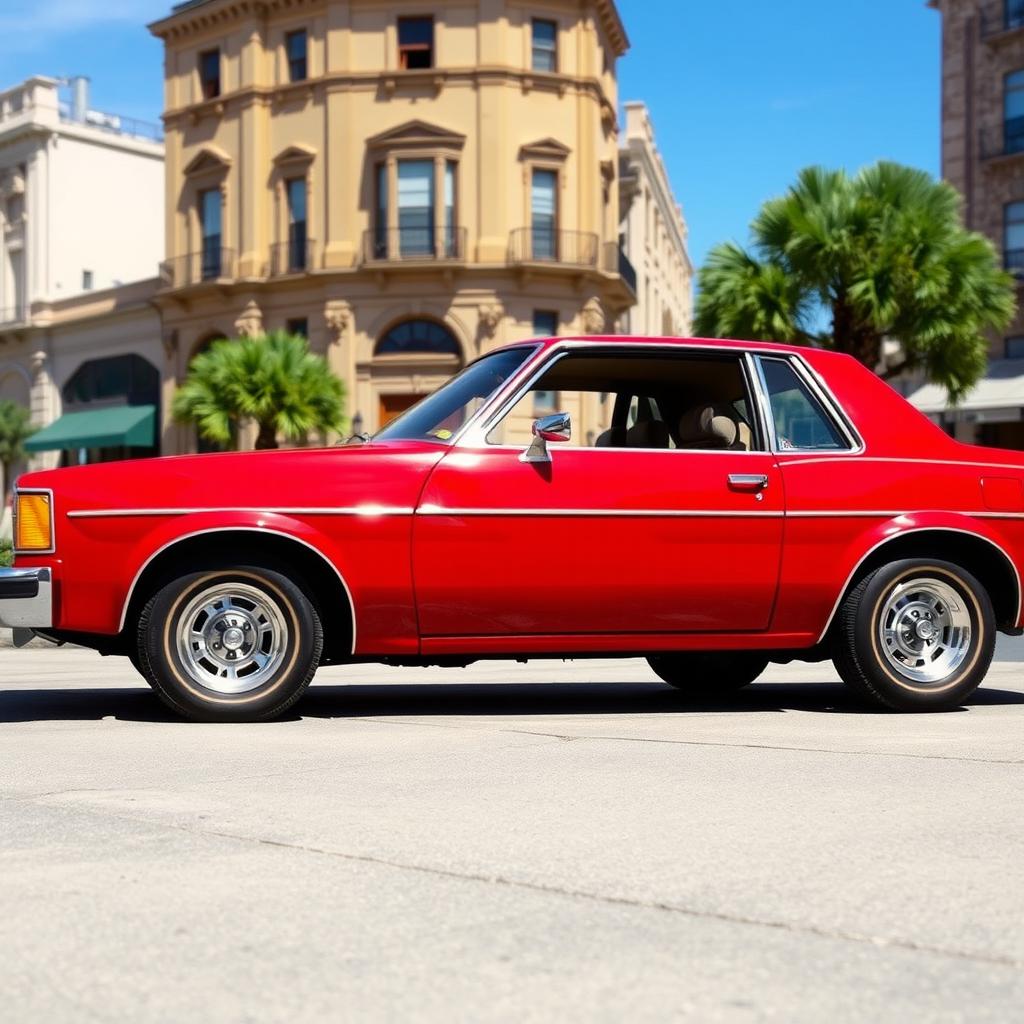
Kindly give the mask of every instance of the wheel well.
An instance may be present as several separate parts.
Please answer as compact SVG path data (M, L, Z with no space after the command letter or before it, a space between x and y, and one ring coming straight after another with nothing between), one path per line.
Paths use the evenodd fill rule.
M845 589L838 607L861 578L868 573L886 564L905 558L934 558L953 563L971 572L985 588L993 605L997 628L1012 628L1016 625L1019 597L1019 584L1017 574L1012 563L994 544L978 536L949 530L935 529L899 535L884 543L870 554L858 567Z
M122 637L128 644L143 607L160 588L181 575L214 564L234 563L261 566L282 572L305 590L317 609L324 629L324 649L322 664L345 660L351 655L354 610L346 587L325 557L303 543L277 534L264 532L226 530L206 533L182 539L163 550L146 566L136 583L127 609Z

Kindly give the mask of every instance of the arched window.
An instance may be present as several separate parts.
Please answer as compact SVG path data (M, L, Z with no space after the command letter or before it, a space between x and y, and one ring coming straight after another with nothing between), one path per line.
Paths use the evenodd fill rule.
M426 353L461 357L461 350L458 341L446 328L432 321L420 320L410 320L396 325L386 332L377 343L374 355L419 354Z

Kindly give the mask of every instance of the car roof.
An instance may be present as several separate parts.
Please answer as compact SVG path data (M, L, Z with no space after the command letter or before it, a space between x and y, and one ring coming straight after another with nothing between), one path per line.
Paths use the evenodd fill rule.
M588 344L627 347L633 345L640 346L659 345L677 347L719 348L729 350L746 350L769 351L791 354L806 354L809 348L772 342L745 340L686 337L615 335L561 335L563 336L539 337L518 342L504 347L513 347L524 344L541 344L546 347L552 347L564 342L583 342Z

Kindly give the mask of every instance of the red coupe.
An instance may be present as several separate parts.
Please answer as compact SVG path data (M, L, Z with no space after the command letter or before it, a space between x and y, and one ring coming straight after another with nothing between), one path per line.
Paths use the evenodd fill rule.
M16 486L15 568L0 573L0 623L15 627L18 641L36 634L128 657L165 702L184 716L209 720L254 720L278 716L300 698L320 664L464 665L481 658L645 657L660 678L685 691L733 689L752 682L770 662L833 659L844 681L869 701L900 710L938 710L962 704L986 675L998 630L1018 635L1022 623L1020 567L1024 558L1024 455L958 444L855 360L829 352L759 343L610 337L537 340L490 352L372 437L329 448L176 457L29 473Z

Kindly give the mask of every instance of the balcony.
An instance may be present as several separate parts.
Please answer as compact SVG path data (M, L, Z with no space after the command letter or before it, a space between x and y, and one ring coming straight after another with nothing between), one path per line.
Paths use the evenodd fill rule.
M620 245L615 242L606 243L604 269L610 272L617 272L635 298L637 294L637 271Z
M1002 124L982 129L980 133L979 151L982 160L993 160L1024 156L1024 117L1008 119Z
M513 230L510 235L509 252L509 262L513 264L529 264L533 263L554 264L584 268L598 268L599 239L596 233L526 227Z
M235 276L235 255L233 250L221 247L209 246L198 252L187 254L164 261L159 267L159 277L163 288L176 289L207 282L221 282L233 280Z
M988 41L1024 28L1024 0L991 0L980 10L980 32L982 39Z
M307 272L315 267L315 259L314 252L315 244L313 240L300 237L295 237L271 246L270 275L274 277Z
M363 232L362 259L364 264L398 264L407 265L463 262L466 258L466 246L467 232L464 227L452 227L440 228L418 227L402 227L391 229L374 229Z

